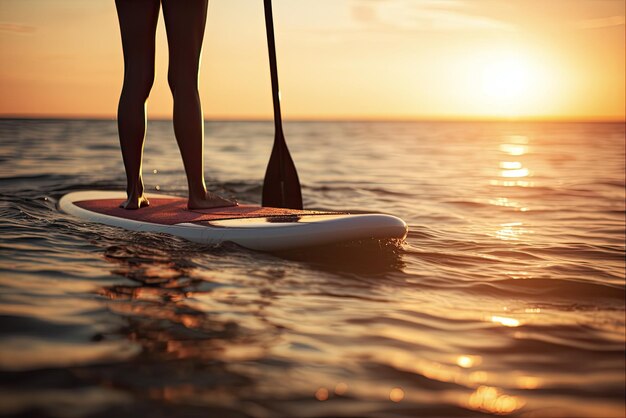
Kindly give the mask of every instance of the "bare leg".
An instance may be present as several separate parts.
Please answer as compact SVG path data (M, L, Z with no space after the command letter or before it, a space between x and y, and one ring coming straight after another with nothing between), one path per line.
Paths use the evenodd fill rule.
M208 0L163 0L163 8L169 47L169 67L168 80L174 100L174 130L183 161L188 181L189 198L188 205L190 209L232 206L236 203L206 191L203 158L204 144L203 117L198 90L198 75L208 4Z
M142 159L146 128L146 121L145 104L151 89L154 79L155 43L155 35L160 5L160 0L116 0L116 4L121 32L124 60L124 82L118 109L118 128L121 147L127 180L127 201L120 206L127 209L137 209L150 204L144 194L144 187L142 177Z

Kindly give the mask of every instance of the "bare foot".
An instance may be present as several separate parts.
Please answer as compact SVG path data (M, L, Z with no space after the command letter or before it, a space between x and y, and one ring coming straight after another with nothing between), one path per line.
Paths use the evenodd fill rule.
M195 209L207 209L221 207L229 207L238 206L238 202L223 198L213 193L207 191L205 196L202 198L190 197L188 201L188 209L192 210Z
M135 196L129 197L124 203L120 204L120 208L131 210L135 210L140 208L149 206L150 204L148 199L143 195L139 197Z

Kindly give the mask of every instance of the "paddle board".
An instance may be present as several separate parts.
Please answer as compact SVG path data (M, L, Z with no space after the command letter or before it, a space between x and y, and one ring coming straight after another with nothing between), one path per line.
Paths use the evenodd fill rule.
M253 205L196 210L187 210L187 199L161 194L147 194L151 206L135 210L128 210L118 207L126 198L125 192L107 191L78 191L64 195L57 204L61 211L88 221L138 231L165 233L181 237L194 242L211 245L229 241L250 249L264 251L278 251L371 239L405 239L408 229L406 223L398 217L384 214L357 214L261 207Z

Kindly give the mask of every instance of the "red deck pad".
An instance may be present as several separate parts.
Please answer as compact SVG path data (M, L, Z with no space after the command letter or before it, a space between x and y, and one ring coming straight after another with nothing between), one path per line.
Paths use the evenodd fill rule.
M241 218L271 217L293 215L310 215L327 214L333 212L326 212L263 207L252 205L243 205L210 209L192 210L187 209L187 199L159 198L150 198L150 206L136 210L128 210L118 207L124 201L120 199L106 199L90 200L75 202L75 205L84 209L102 214L138 221L167 225L172 225L180 223L210 221Z

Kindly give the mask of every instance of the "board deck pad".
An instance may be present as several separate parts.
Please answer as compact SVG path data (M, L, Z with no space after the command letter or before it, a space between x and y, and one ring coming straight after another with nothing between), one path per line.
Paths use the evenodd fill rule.
M191 223L244 218L278 217L293 216L338 214L342 212L331 212L262 207L254 205L244 205L206 209L197 209L191 210L187 208L187 199L181 198L150 198L150 205L136 210L129 210L118 207L125 201L121 199L101 199L78 201L74 204L84 209L101 214L127 219L164 225L173 225L183 223Z

